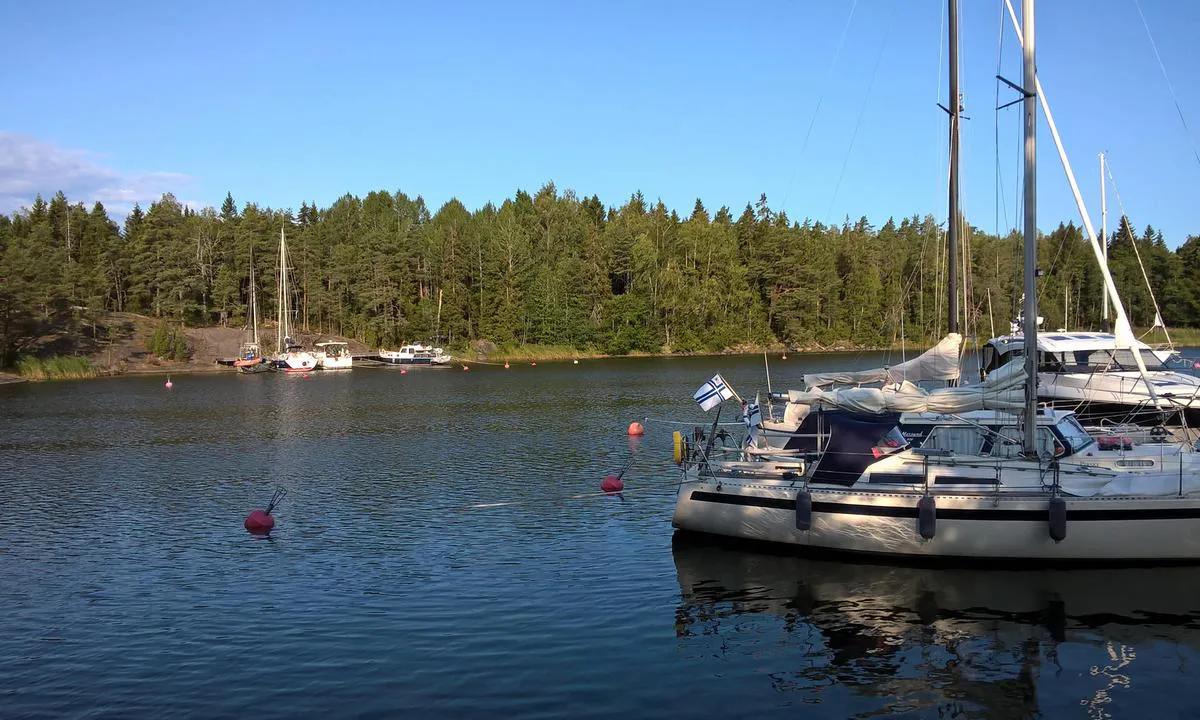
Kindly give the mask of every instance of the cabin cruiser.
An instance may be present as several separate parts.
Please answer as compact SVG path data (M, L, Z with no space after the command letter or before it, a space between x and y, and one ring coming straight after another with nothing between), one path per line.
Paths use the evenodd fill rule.
M348 343L337 341L314 343L314 351L319 367L326 370L347 369L353 369L353 358L350 353Z
M452 357L444 352L442 348L426 346L418 343L403 345L398 351L380 350L378 355L374 359L388 364L403 365L429 365L436 366L447 365L452 361Z
M1038 400L1054 407L1074 409L1083 423L1090 424L1130 423L1140 425L1181 425L1194 428L1200 426L1200 378L1171 369L1164 363L1162 355L1141 341L1119 343L1114 334L1079 332L1038 332L1037 336L1038 362ZM1026 352L1023 335L1014 334L991 339L982 349L981 372L984 376ZM1139 355L1146 371L1143 377L1134 352Z

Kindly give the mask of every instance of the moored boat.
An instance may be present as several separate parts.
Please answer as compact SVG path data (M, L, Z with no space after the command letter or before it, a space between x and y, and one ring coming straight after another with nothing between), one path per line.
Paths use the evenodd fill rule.
M442 348L429 346L417 343L402 345L398 351L380 350L377 355L372 358L381 362L394 365L412 365L445 366L452 362L453 358L444 352Z
M676 457L684 469L672 521L681 530L806 549L930 560L1049 562L1200 562L1200 460L1194 447L1180 443L1157 442L1101 444L1082 427L1072 412L1037 407L1038 364L1028 355L996 369L983 385L927 392L909 383L825 392L818 388L793 399L867 416L915 412L909 424L925 423L918 447L896 443L886 423L861 431L851 446L834 426L812 452L790 453L789 462L805 461L793 470L746 464L748 452L734 448L734 459L718 456L714 438L697 433L691 446L676 433ZM1037 90L1033 48L1033 0L1024 0L1025 248L1024 339L1037 348L1035 143ZM694 395L705 411L735 395L717 375ZM1117 328L1129 337L1128 320L1117 303ZM744 414L752 436L757 428L749 404ZM838 461L837 473L822 472L826 462ZM777 461L770 448L757 459ZM1115 299L1116 293L1105 267L1105 279Z
M353 369L353 359L347 343L338 341L328 341L314 344L314 351L319 367L326 370Z

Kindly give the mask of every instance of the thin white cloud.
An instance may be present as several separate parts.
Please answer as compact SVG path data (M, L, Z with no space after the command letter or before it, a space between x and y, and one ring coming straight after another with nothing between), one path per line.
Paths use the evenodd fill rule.
M0 131L0 213L9 213L31 205L39 193L47 201L61 189L71 202L83 202L90 207L97 200L103 203L111 217L122 218L139 202L144 208L167 192L177 193L192 185L192 179L185 174L169 172L121 173L100 163L94 154L85 150L63 148L22 134Z

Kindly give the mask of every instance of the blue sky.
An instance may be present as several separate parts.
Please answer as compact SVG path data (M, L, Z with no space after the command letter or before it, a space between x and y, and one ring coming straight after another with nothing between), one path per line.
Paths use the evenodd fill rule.
M433 210L454 196L471 209L547 183L620 206L637 189L686 215L698 196L712 210L727 204L736 212L766 192L772 208L827 222L865 215L878 227L890 216L945 213L946 117L934 104L946 101L945 5L940 0L768 2L566 0L559 2L6 3L1 11L0 75L7 99L0 108L0 212L63 188L75 200L102 199L117 212L169 190L191 204L219 204L228 190L240 202L297 208L303 200L326 206L342 194L382 189L423 195ZM1200 230L1200 164L1192 149L1200 143L1200 47L1200 2L1139 0L1192 133L1185 132L1133 0L1042 0L1037 17L1039 72L1093 216L1099 224L1097 153L1107 151L1122 199L1136 226L1155 224L1173 247ZM993 0L966 0L961 11L965 103L963 166L964 209L973 223L990 231L1013 226L1019 177L1019 108L1000 112L998 150L995 105L1001 5ZM1040 133L1039 224L1044 229L1078 217L1043 120ZM1021 78L1015 35L1004 25L1002 71L1013 80ZM997 154L1005 202L997 211ZM1110 193L1110 218L1120 211Z

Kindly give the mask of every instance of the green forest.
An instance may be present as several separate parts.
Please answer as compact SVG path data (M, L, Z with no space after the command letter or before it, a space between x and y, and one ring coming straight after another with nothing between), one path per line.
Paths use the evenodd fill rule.
M242 204L229 195L219 209L192 210L167 193L147 208L135 207L119 226L99 202L89 208L60 194L8 216L0 215L0 358L12 365L28 341L49 326L72 327L85 313L133 312L188 325L246 325L252 257L261 317L273 319L277 305L278 244L281 228L287 233L295 326L301 333L346 335L374 347L393 347L404 341L429 341L460 348L482 339L502 347L549 345L610 354L696 352L766 348L879 347L931 341L946 332L946 230L930 216L887 220L877 227L865 218L836 225L793 220L761 198L736 214L724 206L712 213L699 199L685 215L635 194L618 208L547 184L532 195L526 192L472 212L453 199L431 214L421 197L379 191L362 198L347 194L323 209L304 202L298 212ZM1123 217L1108 238L1111 267L1134 326L1150 327L1155 311L1136 255L1140 255L1167 327L1200 327L1200 236L1191 236L1174 252L1149 224L1139 232ZM1006 332L1020 298L1021 239L1016 233L998 236L964 224L961 295L967 335L981 339ZM1090 246L1075 224L1060 224L1039 239L1039 310L1048 328L1101 328L1101 279Z

